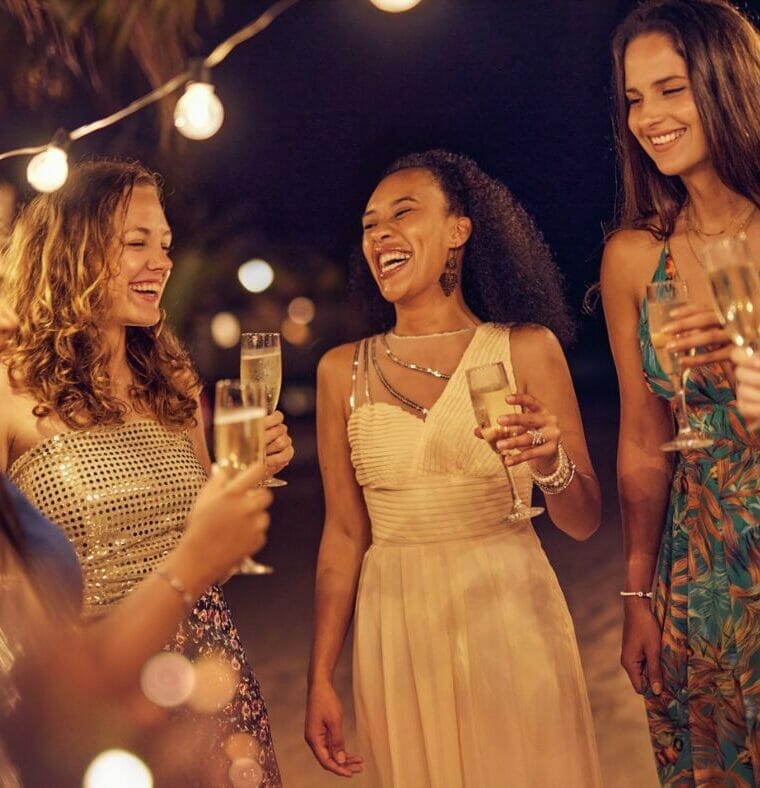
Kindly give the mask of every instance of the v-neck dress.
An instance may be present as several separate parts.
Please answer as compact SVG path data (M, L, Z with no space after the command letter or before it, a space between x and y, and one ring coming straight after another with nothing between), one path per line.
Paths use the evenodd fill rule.
M502 360L513 384L508 327L485 323L477 329L456 370L424 421L394 405L361 400L366 396L355 386L348 426L352 462L371 519L372 543L363 560L355 612L353 674L359 753L366 759L362 785L448 788L531 787L592 788L601 784L590 710L573 627L561 589L530 522L505 523L511 498L502 463L486 443L472 435L476 425L464 369ZM529 501L532 483L526 466L516 469L520 496Z
M732 385L722 364L710 363L689 371L686 392L690 424L715 441L711 447L686 451L677 455L660 552L654 610L662 627L661 660L665 687L660 696L648 695L646 701L650 731L661 782L668 786L733 786L737 788L760 785L760 466L760 437L749 429L737 409ZM654 393L672 402L674 392L658 362L649 335L646 303L642 305L639 336L646 382ZM652 281L678 278L674 262L665 244Z

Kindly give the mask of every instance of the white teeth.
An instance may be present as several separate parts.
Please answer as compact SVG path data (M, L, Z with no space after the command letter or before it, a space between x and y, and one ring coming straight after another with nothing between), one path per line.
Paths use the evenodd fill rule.
M159 287L152 285L132 285L131 288L136 292L142 293L157 294L159 291Z
M659 145L668 143L673 141L683 135L684 130L683 129L657 136L649 137L654 144Z
M385 252L379 255L378 261L382 270L390 270L406 263L411 258L411 253L400 251L402 250L392 250L394 251Z

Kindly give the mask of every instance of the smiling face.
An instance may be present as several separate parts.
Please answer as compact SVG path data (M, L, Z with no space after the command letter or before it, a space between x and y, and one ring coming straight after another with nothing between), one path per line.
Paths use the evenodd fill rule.
M118 257L114 264L114 274L108 284L109 304L107 322L113 326L153 326L160 320L159 302L172 265L169 254L172 237L156 188L149 185L136 185L133 190L125 214L117 209L116 220L115 246Z
M668 36L661 33L647 33L634 38L627 46L624 59L626 96L629 104L628 127L643 149L663 174L674 176L687 176L709 164L709 149L692 91L686 62L677 52Z
M368 201L362 222L363 230L362 249L366 260L384 298L392 303L403 302L425 292L441 293L438 281L451 250L461 247L469 236L471 220L451 213L444 193L432 175L425 169L411 168L397 171L383 179L378 185Z

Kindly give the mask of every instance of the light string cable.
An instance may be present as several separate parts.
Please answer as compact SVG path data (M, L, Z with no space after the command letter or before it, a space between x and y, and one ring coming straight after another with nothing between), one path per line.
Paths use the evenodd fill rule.
M74 141L114 124L163 98L176 90L191 78L194 72L188 69L147 94L108 116L76 128L65 136L70 141ZM240 44L252 38L265 29L279 16L301 0L278 0L259 16L217 46L202 62L203 69L210 69L218 65ZM39 146L19 148L0 154L0 160L16 156L38 154L49 148L49 143Z

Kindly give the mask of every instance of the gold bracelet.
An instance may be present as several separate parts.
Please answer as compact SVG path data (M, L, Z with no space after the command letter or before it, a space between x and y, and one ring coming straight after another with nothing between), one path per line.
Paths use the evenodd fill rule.
M180 594L185 605L188 610L192 609L196 601L191 593L187 589L182 581L168 573L168 571L162 568L156 568L155 574L166 581L173 590Z

